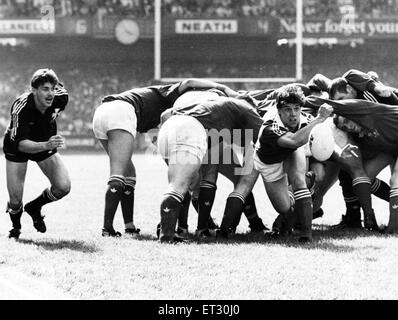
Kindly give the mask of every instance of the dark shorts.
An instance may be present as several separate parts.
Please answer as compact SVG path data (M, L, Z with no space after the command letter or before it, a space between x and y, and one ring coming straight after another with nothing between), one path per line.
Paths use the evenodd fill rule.
M20 152L12 153L7 152L4 149L5 157L8 161L20 163L26 162L29 160L36 162L39 162L45 160L53 155L57 153L57 149L53 149L53 150L41 152L33 154L29 154Z

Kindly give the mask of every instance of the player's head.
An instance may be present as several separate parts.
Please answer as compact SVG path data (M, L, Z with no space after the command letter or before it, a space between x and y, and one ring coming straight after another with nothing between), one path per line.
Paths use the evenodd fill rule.
M355 122L346 118L342 116L336 115L334 115L333 121L337 128L338 128L346 132L355 133L359 133L364 130L362 128L362 127Z
M31 80L31 84L32 90L37 107L51 107L55 94L55 87L59 82L58 77L52 69L38 69L33 75Z
M276 97L276 104L280 118L283 124L288 128L292 130L296 129L299 124L300 120L301 110L305 102L305 97L303 92L299 86L293 85L285 85L277 90Z
M345 78L341 77L333 79L328 87L328 91L329 93L330 99L334 100L355 99L356 99L358 94L355 88L354 88L349 84Z
M378 74L374 71L368 71L367 73L370 78L375 81L380 82L380 79Z
M58 84L59 82L58 78L55 72L51 69L37 69L39 70L35 71L32 77L31 82L31 87L37 89L39 88L39 86L43 85L48 82L54 86Z

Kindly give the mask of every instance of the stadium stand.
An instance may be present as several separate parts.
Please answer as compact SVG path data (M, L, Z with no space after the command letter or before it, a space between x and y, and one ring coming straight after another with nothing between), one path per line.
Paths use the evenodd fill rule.
M100 15L115 15L120 16L143 17L154 16L153 0L148 0L37 0L0 0L0 18L9 17L41 17L40 8L44 5L50 5L54 7L56 17ZM270 15L278 17L295 17L295 11L294 6L295 0L215 0L166 0L163 7L164 14L181 17L210 16L225 17ZM398 0L370 0L366 1L354 0L303 0L304 15L308 17L318 17L322 18L335 17L345 13L344 8L353 6L356 16L361 17L376 18L394 16L398 11Z

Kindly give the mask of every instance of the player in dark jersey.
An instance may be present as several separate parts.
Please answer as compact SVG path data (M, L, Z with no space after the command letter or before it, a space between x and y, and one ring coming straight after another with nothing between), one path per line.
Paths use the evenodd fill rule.
M219 97L212 100L203 101L192 105L184 104L169 110L163 117L165 121L160 130L158 142L160 153L168 162L169 192L167 192L161 205L160 241L171 241L174 236L175 225L182 207L182 202L190 186L198 177L198 173L202 164L208 148L218 144L222 140L228 140L245 147L246 153L250 155L251 141L257 137L262 120L252 105L244 100L231 98ZM221 233L224 237L235 220L235 213L241 214L246 197L250 192L259 174L252 170L250 163L246 163L246 172L242 169L242 177L245 181L228 198L221 227ZM235 130L239 132L241 138L238 142L232 138ZM252 157L248 156L246 161L251 162ZM209 159L213 159L210 154Z
M110 176L105 197L104 224L102 231L103 236L120 237L121 233L114 230L113 220L120 201L125 225L125 232L130 235L135 236L140 233L133 223L134 195L136 180L136 174L134 165L131 160L133 145L137 132L143 133L158 126L162 112L171 107L176 99L187 90L206 88L216 88L223 91L227 94L234 95L234 91L223 85L210 81L199 79L188 79L182 82L168 85L137 88L117 94L104 97L101 105L96 109L93 119L93 130L96 137L104 148L110 159Z
M300 242L312 241L312 203L311 194L307 186L305 175L307 171L306 154L303 146L307 143L310 132L314 126L326 120L331 113L332 108L326 105L321 107L316 118L301 112L305 99L303 92L297 85L287 85L278 89L276 99L276 110L267 112L256 145L256 150L254 158L254 166L260 173L263 179L266 191L271 202L281 218L276 221L294 221L295 216L301 225ZM281 232L281 226L274 223L274 232ZM293 196L289 193L288 180L290 181L294 194ZM294 215L292 210L293 206L293 199L295 200L294 207Z
M218 155L219 159L212 158L211 163L202 164L201 169L201 180L198 186L191 191L192 195L192 203L198 213L197 229L195 235L199 238L212 236L210 230L215 230L213 221L210 215L212 208L217 188L217 183L218 173L222 174L233 183L235 188L242 182L241 176L236 174L241 169L241 164L237 156L236 151L232 146L225 143L221 143L209 151L213 156ZM220 96L225 96L225 93L213 89L203 91L188 91L178 98L174 105L174 108L183 108L190 105L199 104L203 101L212 100L216 99ZM258 214L255 202L254 195L250 192L246 197L243 211L248 221L251 232L265 232L267 229ZM188 228L187 221L188 210L182 210L179 216L177 231L179 234L186 233ZM239 215L232 230L236 229L240 219Z
M396 160L398 153L398 146L396 142L398 138L397 130L398 122L398 106L394 106L353 99L349 100L335 101L327 101L327 103L333 106L336 115L335 120L336 125L343 130L356 134L358 138L360 149L371 149L376 150L381 157L381 161L373 161L380 171L387 165L391 163L394 164L392 175L390 181L391 186L389 202L390 204L390 216L387 233L398 233L398 168ZM318 103L324 103L324 100L318 100ZM386 158L384 154L391 156ZM385 165L381 165L383 160ZM376 175L378 171L372 173Z
M16 99L11 108L11 120L5 135L3 147L6 159L7 188L9 195L9 201L7 205L7 211L10 216L13 227L9 234L10 239L20 237L21 224L20 219L24 209L32 217L34 226L38 232L45 233L46 228L41 211L42 206L48 203L59 200L69 193L71 184L67 170L56 148L64 147L64 138L57 133L56 119L61 111L65 110L68 100L68 94L60 83L54 71L50 69L39 69L33 75L31 81L31 92L22 95ZM41 195L24 206L22 202L25 178L27 170L27 164L29 160L36 162L51 183L51 187L44 190Z
M353 69L346 72L343 76L332 80L327 87L332 100L353 99L359 99L391 105L398 105L398 100L397 95L392 88L383 84L374 72L366 73ZM342 188L344 198L346 205L346 214L342 215L342 219L340 226L345 227L362 228L361 221L360 203L352 187L352 179L349 173L344 170L340 170L339 176L340 184ZM384 200L389 201L389 186L384 182L375 178L371 186L372 193Z

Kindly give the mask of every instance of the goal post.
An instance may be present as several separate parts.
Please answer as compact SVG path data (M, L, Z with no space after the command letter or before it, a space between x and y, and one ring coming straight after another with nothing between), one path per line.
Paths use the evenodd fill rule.
M296 24L295 53L295 74L290 77L235 77L231 78L225 77L206 77L206 79L218 82L225 83L285 83L302 81L303 76L303 0L296 0ZM176 82L184 80L184 78L176 77L163 77L162 72L162 0L155 0L154 25L154 79L163 82Z

